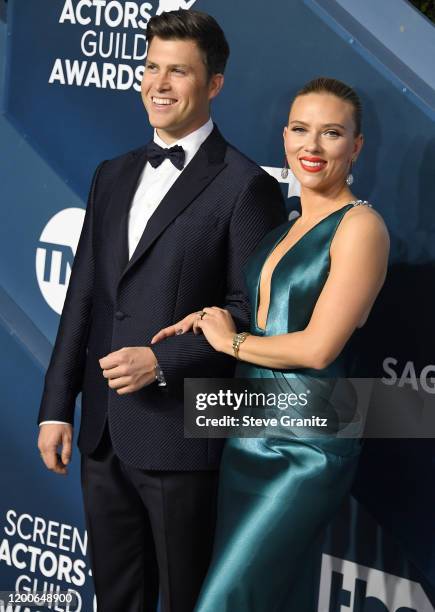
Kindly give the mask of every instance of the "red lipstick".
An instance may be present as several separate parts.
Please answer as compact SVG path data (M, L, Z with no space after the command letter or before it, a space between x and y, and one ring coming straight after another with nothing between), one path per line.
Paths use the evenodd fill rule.
M327 163L326 161L319 157L311 156L306 156L299 158L300 163L303 169L309 172L314 173L321 171L325 167Z

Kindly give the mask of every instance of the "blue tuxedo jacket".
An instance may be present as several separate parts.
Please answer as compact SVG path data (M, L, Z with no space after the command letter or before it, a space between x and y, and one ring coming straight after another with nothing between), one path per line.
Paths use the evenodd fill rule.
M183 437L183 377L232 377L235 360L214 351L203 337L191 333L166 339L152 348L168 382L166 389L153 384L136 392L121 396L109 388L99 365L99 358L123 347L148 345L155 332L204 306L217 305L228 309L234 316L239 331L248 327L250 314L242 276L242 269L252 250L267 232L285 220L284 204L278 182L227 143L215 128L166 195L149 221L132 258L128 260L127 224L129 208L141 173L147 160L146 146L99 165L95 173L88 201L84 224L75 258L56 340L46 377L38 420L60 420L73 423L76 396L82 390L82 410L78 446L83 453L92 453L100 440L107 418L114 451L125 462L144 469L173 470L213 469L218 467L222 445L220 440L190 439Z

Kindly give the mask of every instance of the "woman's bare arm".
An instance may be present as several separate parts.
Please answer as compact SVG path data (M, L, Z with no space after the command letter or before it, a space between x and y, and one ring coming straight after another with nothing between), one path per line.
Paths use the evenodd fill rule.
M389 245L388 232L382 219L374 210L360 207L353 209L346 214L338 229L331 246L331 266L329 276L319 297L309 323L303 331L276 336L264 337L249 336L240 347L239 356L241 360L267 367L282 369L307 367L321 369L327 366L338 356L356 328L364 323L384 282L388 263ZM232 346L225 346L225 352L232 353Z

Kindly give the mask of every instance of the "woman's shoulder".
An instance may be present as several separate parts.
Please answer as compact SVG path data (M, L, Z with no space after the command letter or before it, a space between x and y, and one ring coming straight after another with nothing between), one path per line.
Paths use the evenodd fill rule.
M344 243L355 243L363 245L367 248L371 248L374 244L389 247L389 236L387 227L381 215L374 206L369 204L368 202L356 201L354 205L345 213L335 235L334 242L336 247Z

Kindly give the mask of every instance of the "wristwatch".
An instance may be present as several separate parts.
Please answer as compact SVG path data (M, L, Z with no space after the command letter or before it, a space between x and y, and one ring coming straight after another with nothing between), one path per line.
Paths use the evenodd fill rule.
M246 339L250 334L249 332L241 332L243 333L238 333L233 336L233 341L232 345L234 353L235 359L239 359L238 355L240 346Z
M162 370L158 362L157 361L154 367L155 371L155 379L159 387L165 387L166 385L166 381Z

